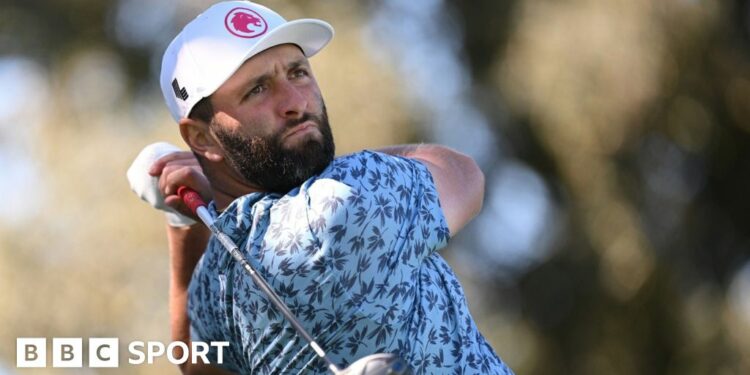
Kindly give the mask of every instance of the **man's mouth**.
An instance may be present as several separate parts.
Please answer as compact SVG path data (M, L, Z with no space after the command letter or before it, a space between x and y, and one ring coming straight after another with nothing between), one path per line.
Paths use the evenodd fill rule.
M301 135L310 131L313 129L317 129L317 125L312 121L306 121L289 130L283 137L283 139L286 139L296 135Z

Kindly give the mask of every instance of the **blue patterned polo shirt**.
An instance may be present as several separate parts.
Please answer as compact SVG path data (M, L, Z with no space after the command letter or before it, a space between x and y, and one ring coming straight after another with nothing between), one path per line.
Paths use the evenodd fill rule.
M416 374L501 374L510 372L479 332L469 312L462 288L451 269L436 251L447 244L449 231L439 203L436 188L428 169L419 161L368 151L336 158L325 170L285 195L254 193L236 199L216 220L218 227L235 241L246 258L270 284L335 363L344 367L364 356L380 352L397 353L408 362ZM189 313L194 340L230 342L223 352L224 368L243 374L325 374L325 365L216 239L212 238L193 275L189 290ZM215 364L216 352L208 355Z

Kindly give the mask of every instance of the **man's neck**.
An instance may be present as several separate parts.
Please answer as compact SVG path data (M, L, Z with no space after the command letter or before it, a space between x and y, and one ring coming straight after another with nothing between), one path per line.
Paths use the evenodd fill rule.
M210 183L212 188L214 201L217 211L221 212L227 207L236 199L242 196L255 192L262 192L264 190L250 183L240 175L230 168L224 165L217 168L205 168L204 172Z

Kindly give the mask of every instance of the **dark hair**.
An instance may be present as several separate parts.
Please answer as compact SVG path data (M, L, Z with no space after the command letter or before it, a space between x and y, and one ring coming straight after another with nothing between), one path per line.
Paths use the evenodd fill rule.
M214 114L214 110L211 101L211 96L203 98L197 102L191 110L188 117L194 120L198 120L203 121L210 124Z

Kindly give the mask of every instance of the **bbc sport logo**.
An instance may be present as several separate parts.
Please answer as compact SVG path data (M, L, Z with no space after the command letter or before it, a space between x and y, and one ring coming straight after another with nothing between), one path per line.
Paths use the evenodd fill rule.
M179 365L188 362L209 364L208 354L211 347L216 348L216 364L223 364L223 350L230 345L226 341L208 342L193 341L189 345L179 341L171 342L167 344L157 341L131 341L127 347L129 355L127 361L131 365L153 364L156 358L166 356L169 362ZM59 368L82 368L84 364L83 338L52 338L50 350L52 359L52 367ZM115 368L120 366L119 353L119 338L88 338L87 368ZM48 363L47 359L48 355L47 338L16 338L16 345L17 357L16 368L46 368ZM182 348L180 356L175 355L175 348Z

